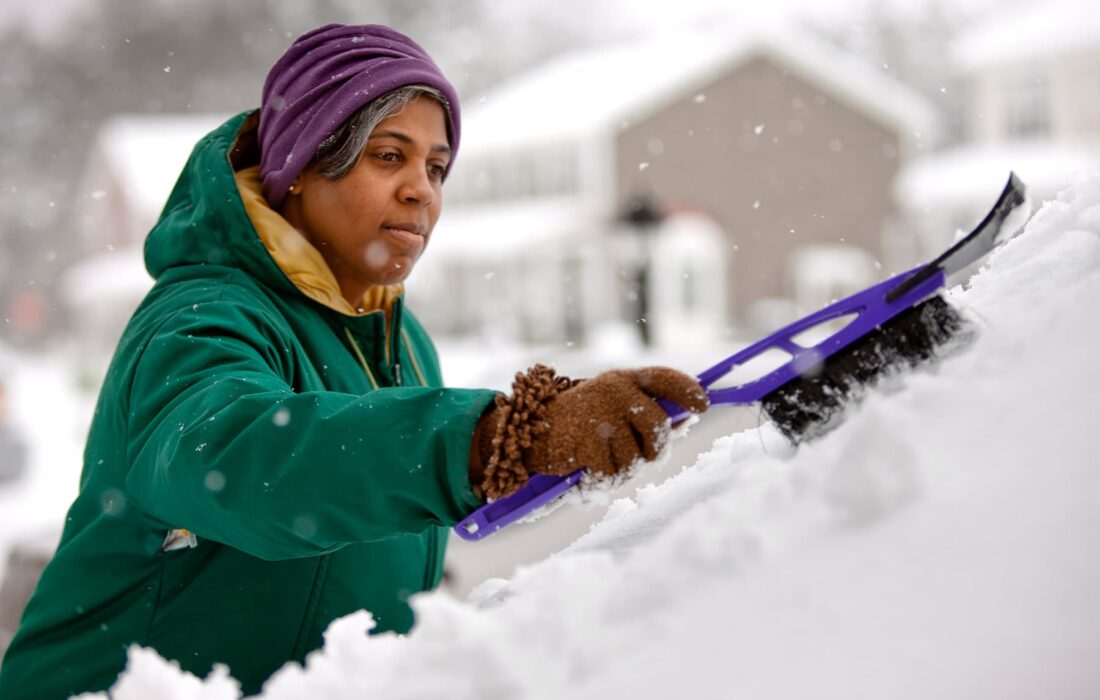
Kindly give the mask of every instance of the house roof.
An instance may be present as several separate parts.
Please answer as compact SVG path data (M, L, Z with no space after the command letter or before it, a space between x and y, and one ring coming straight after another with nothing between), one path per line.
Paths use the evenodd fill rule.
M196 142L225 119L224 115L199 114L195 115L120 115L109 120L98 131L83 179L85 218L91 231L104 226L100 217L111 216L110 223L125 227L128 245L86 257L66 270L62 282L62 293L71 305L79 307L101 303L121 303L139 298L153 284L144 266L141 242L145 234L155 223ZM120 207L125 210L111 215L110 210Z
M998 10L996 15L982 22L972 31L961 36L954 46L954 51L962 69L971 71L995 65L1008 65L1027 62L1039 57L1070 53L1082 50L1100 51L1100 16L1091 0L1049 0L1030 5Z
M134 245L100 253L84 258L66 270L61 280L61 294L73 308L81 309L104 304L134 304L153 286L153 280L145 268L142 247Z
M1014 172L1027 184L1030 193L1040 198L1051 197L1072 184L1077 176L1100 171L1100 144L1051 144L1039 142L1024 142L1004 145L967 145L920 160L903 169L894 184L896 200L908 210L959 208L980 210L987 205L989 197L1003 186L1010 172Z
M589 222L597 217L597 213L574 198L563 197L516 201L502 204L460 207L445 210L432 238L430 251L416 268L429 267L438 259L495 262L508 259L520 251L529 251L540 247L560 245L569 238L583 234L581 222Z
M705 96L691 92L756 56L765 55L827 93L909 138L931 136L936 124L935 111L923 97L861 61L792 26L774 25L754 28L666 35L633 43L601 47L562 55L486 94L467 109L462 147L468 154L610 134L624 123L643 117L664 104L677 99L705 100Z
M199 139L226 119L225 115L199 114L195 115L126 115L116 116L103 125L98 134L92 157L96 160L89 169L86 186L93 197L111 183L97 180L106 175L121 188L129 205L136 208L141 217L149 219L150 226L161 210L194 146Z

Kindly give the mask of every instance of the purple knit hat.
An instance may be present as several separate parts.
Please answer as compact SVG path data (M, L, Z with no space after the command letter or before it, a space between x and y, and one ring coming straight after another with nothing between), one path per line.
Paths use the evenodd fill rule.
M457 153L460 133L459 101L456 92L423 48L408 37L386 26L330 24L308 32L297 39L271 69L264 84L258 132L261 155L261 173L264 196L272 207L279 208L293 180L312 162L319 146L359 109L376 98L399 87L416 84L425 85L439 90L447 100L446 117L452 153Z

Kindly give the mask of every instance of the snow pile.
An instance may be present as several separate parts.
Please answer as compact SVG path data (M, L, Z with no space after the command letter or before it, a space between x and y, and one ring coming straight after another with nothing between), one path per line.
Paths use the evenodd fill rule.
M1100 687L1100 464L1093 439L1100 336L1100 177L1085 178L1037 213L1022 234L994 254L969 287L949 295L982 329L974 344L931 370L910 374L871 394L839 429L794 451L769 427L721 438L696 464L661 486L643 489L634 500L616 502L606 520L563 553L519 572L510 582L488 581L466 603L436 592L414 599L419 625L409 637L367 637L370 616L363 612L336 621L304 668L290 664L268 681L263 699L360 698L630 698L701 697L929 698L1098 697ZM218 700L238 697L222 670L203 686L142 651L111 697L117 700L158 697ZM718 408L704 420L723 420Z

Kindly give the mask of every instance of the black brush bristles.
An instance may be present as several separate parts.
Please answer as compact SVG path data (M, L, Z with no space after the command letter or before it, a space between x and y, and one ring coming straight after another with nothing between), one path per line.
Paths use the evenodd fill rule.
M935 295L892 318L881 326L767 395L761 401L764 410L780 430L795 444L826 432L845 407L859 400L864 390L890 372L919 365L935 357L938 350L954 338L959 337L966 324L958 312L939 295Z

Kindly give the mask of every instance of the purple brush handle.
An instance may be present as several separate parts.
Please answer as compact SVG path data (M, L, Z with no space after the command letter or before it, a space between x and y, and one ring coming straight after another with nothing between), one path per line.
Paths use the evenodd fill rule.
M918 266L837 302L791 324L720 362L699 375L700 384L706 389L711 404L749 405L799 376L902 312L914 306L944 286L946 277L940 269L892 301L887 301L888 293L926 266ZM710 389L713 384L736 368L772 349L779 349L789 354L792 359L763 377L735 387ZM840 330L812 347L800 346L794 339L798 335L824 323L854 314L855 318ZM687 417L688 411L671 404L670 416L674 422Z
M502 528L526 516L535 510L553 501L581 481L585 469L579 469L566 476L539 474L529 477L527 483L515 493L482 506L455 526L454 531L464 539L474 541L482 539Z
M793 323L722 361L697 376L706 391L711 404L752 404L873 330L898 314L912 307L941 288L945 283L944 270L938 270L893 300L887 301L887 294L926 266L922 265L866 289ZM465 540L480 540L551 502L579 482L585 470L579 469L566 476L538 474L530 477L526 485L513 494L483 506L455 526L456 533ZM792 359L761 378L735 387L711 389L711 385L737 367L772 349L779 349L788 353ZM857 316L841 330L811 348L804 347L794 342L794 337L823 323L853 314ZM686 418L690 413L670 400L662 400L658 402L674 422Z

